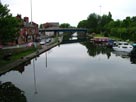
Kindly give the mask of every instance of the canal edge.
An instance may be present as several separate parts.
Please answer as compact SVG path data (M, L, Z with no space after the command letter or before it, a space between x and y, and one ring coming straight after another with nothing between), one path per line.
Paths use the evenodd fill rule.
M60 44L60 43L57 42L57 43L52 44L45 47L41 49L39 49L36 51L26 56L15 61L4 66L0 68L0 75L6 72L7 72L12 69L30 60L34 58L47 51L56 46Z

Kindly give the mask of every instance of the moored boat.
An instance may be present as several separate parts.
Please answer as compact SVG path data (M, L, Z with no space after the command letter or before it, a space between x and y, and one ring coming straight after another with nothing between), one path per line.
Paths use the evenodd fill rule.
M113 50L117 51L121 51L130 53L133 49L133 46L129 44L126 42L118 41L120 42L115 42L113 48L112 46Z
M136 43L135 41L132 45L135 49L136 47Z
M96 43L108 42L109 40L109 38L107 37L95 37L92 39L90 40Z

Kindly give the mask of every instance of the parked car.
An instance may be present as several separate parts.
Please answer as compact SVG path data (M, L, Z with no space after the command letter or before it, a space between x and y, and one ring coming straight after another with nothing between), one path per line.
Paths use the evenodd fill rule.
M40 42L41 45L45 45L43 44L47 43L51 42L51 38L46 38L48 39L42 39Z
M40 43L40 45L44 45L45 44L45 40L41 40Z
M46 40L46 44L47 43L51 42L51 38L47 38Z

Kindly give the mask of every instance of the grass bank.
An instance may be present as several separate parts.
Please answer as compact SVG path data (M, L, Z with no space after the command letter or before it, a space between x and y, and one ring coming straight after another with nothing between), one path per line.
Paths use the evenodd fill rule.
M28 47L26 48L20 48L10 49L0 50L0 66L4 66L5 65L13 62L19 59L32 53L36 51L36 48L32 47Z
M123 39L117 37L109 36L109 38L116 40L122 40L123 42ZM101 34L97 34L93 37L105 37L105 36Z

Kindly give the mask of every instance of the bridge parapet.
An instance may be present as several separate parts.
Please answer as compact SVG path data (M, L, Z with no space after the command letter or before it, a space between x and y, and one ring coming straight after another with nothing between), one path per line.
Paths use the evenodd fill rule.
M45 29L39 29L39 32L72 32L70 31L77 32L87 32L87 29L85 28L47 28Z

